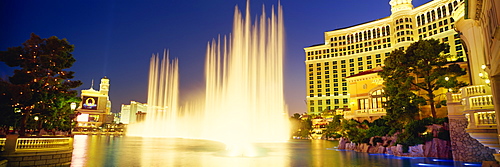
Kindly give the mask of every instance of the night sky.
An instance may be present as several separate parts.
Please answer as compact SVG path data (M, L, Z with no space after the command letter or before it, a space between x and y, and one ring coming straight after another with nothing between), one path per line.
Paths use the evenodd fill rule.
M171 57L177 57L179 61L180 89L181 105L189 99L205 95L198 93L204 91L204 61L207 42L218 36L231 34L234 9L236 5L243 11L247 0L180 0L144 1L140 0L112 1L83 0L79 1L56 0L52 1L4 0L0 2L0 50L5 50L9 47L19 46L28 39L32 32L43 38L54 36L67 39L75 48L73 55L77 60L69 70L76 71L74 80L81 80L84 84L76 90L89 89L94 78L96 89L102 77L107 76L110 80L110 96L113 112L119 112L121 104L128 104L132 100L146 103L149 61L152 53L162 53L164 49L169 49ZM285 97L291 114L306 112L305 95L305 56L303 48L324 42L323 35L325 31L346 27L390 16L389 0L293 0L281 0L284 12L286 41L285 58ZM252 19L261 14L263 4L269 17L271 5L278 5L278 0L252 0L250 4L252 13ZM14 70L1 62L0 67L0 77L6 79ZM415 7L431 0L412 0Z

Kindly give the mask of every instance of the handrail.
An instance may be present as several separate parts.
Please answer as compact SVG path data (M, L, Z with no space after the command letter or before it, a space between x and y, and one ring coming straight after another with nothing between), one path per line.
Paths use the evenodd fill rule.
M18 138L17 141L16 146L16 150L34 149L59 148L71 148L71 138Z

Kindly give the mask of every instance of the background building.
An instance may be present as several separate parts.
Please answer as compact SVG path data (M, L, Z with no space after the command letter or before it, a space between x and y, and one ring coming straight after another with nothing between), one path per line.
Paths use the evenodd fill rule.
M324 110L340 109L347 110L351 107L350 92L346 77L371 69L377 66L382 66L385 58L392 51L399 48L403 48L420 39L426 39L431 38L438 39L450 45L449 54L454 56L448 61L468 61L459 35L455 30L455 21L452 16L461 0L435 0L414 8L410 0L390 0L392 14L387 17L372 21L348 27L328 31L324 33L324 43L304 48L306 57L306 101L309 114L317 114ZM360 103L360 101L354 101L354 103Z
M139 122L144 119L143 117L147 110L147 104L134 101L131 101L129 105L122 104L121 109L121 115L120 122L124 124L132 124L138 122Z
M105 77L101 79L100 88L99 90L94 90L92 85L90 89L84 90L81 91L81 95L82 101L80 105L76 111L74 111L78 114L76 118L77 122L75 130L78 131L89 128L95 128L102 127L103 124L112 123L115 117L111 113L111 102L109 99L109 78Z

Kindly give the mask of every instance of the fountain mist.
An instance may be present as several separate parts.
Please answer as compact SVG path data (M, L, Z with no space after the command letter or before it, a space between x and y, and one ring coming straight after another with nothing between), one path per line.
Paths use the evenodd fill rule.
M145 133L149 132L146 128L155 129L155 134L160 131L163 136L173 136L201 138L225 142L230 147L257 142L284 141L289 138L288 118L286 105L284 101L283 82L284 37L283 16L282 7L278 4L276 16L273 6L270 17L266 17L264 9L261 16L253 24L251 23L249 3L247 2L245 17L236 7L234 15L233 32L231 36L213 40L207 44L205 71L206 83L206 90L204 103L192 103L183 107L181 113L177 106L177 60L168 66L168 58L164 58L162 63L158 66L158 56L153 56L151 62L148 101L148 112L144 127L139 128ZM251 154L249 153L236 153L240 154Z

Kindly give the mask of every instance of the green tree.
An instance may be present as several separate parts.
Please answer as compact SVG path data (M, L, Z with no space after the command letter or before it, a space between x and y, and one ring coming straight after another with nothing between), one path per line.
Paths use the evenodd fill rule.
M324 133L327 137L333 137L337 138L341 136L341 134L339 133L342 129L342 125L341 124L343 116L341 115L335 115L334 117L333 115L333 120L330 122L328 124Z
M349 140L355 143L360 143L364 142L367 138L367 135L366 137L368 127L366 125L359 122L353 119L349 120L342 121L342 130L343 136L347 137Z
M83 84L79 81L70 81L73 77L74 72L64 70L71 67L75 60L71 53L74 49L74 46L70 44L66 39L59 39L54 36L44 39L33 33L30 38L20 46L8 48L7 51L0 51L0 61L4 62L11 67L18 67L14 71L14 75L9 78L9 87L16 88L16 90L12 90L10 96L12 96L10 102L13 108L21 109L22 116L20 123L20 135L24 135L28 119L32 115L39 115L40 122L47 122L49 126L61 126L62 122L70 124L66 121L71 113L69 107L71 102L78 102L77 91L70 90Z
M433 118L437 117L436 110L436 106L439 106L439 101L436 101L437 96L436 91L442 88L452 88L465 85L462 83L457 81L457 77L467 74L457 63L450 63L447 59L452 56L449 54L444 54L449 50L449 46L445 43L440 43L439 40L431 39L426 40L420 40L410 45L406 50L400 49L393 51L385 60L385 65L382 72L379 72L380 76L384 79L386 88L386 94L391 94L387 97L403 98L404 103L410 103L410 106L406 106L399 104L394 107L401 107L401 110L408 110L408 107L412 108L416 104L421 105L419 98L413 94L406 92L402 93L406 95L404 98L403 95L393 91L402 91L402 86L404 89L411 88L413 90L420 90L423 96L430 107ZM390 102L386 105L392 105ZM394 88L395 86L401 88Z

